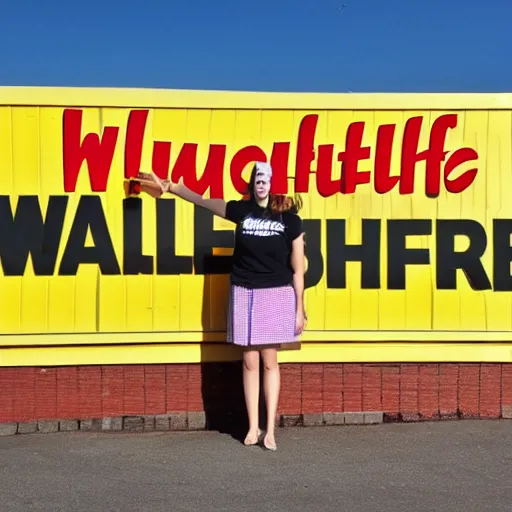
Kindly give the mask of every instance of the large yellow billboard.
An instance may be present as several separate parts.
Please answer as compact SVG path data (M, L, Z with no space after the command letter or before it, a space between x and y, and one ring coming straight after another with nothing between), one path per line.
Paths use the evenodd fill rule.
M509 96L293 95L129 91L0 89L0 345L23 345L26 338L42 344L74 343L223 341L233 226L179 199L126 196L123 181L147 170L177 180L182 176L187 187L211 197L238 198L244 193L252 162L259 160L272 162L274 193L301 193L307 244L306 306L309 319L304 342L446 340L512 341L512 245L512 102Z

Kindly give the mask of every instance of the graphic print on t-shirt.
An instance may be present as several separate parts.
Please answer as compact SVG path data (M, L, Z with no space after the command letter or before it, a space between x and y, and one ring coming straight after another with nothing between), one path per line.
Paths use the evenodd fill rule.
M250 216L244 219L241 225L242 234L246 235L264 237L280 235L284 233L285 225L280 221L278 221L267 219L254 218Z

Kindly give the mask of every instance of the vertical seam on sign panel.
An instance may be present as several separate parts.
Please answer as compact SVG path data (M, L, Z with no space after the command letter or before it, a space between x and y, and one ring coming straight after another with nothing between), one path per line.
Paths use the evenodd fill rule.
M213 323L212 320L212 302L211 298L212 292L212 275L207 275L207 273L204 277L204 287L208 287L207 288L206 302L204 299L205 295L203 291L203 311L204 309L204 302L208 303L207 320L207 330L211 332ZM208 122L208 140L211 141L212 139L211 135L212 131L212 123L214 108L207 109L209 113ZM208 154L206 158L205 170L210 157L211 147L208 143ZM214 230L215 220L215 215L212 215L212 227ZM211 199L211 186L209 192L209 196ZM224 172L222 172L222 181L223 177ZM213 248L212 253L213 255ZM203 320L204 322L204 315Z
M463 325L462 322L463 319L462 314L462 296L460 287L457 287L457 284L456 284L458 304L458 311L459 331ZM463 123L463 128L461 146L464 147L465 123L466 122L465 111L462 111ZM459 194L458 200L459 198L459 217L462 218L462 199ZM454 250L455 248L455 240L454 242ZM485 274L485 268L484 271ZM458 113L457 116L458 118Z
M98 264L97 268L96 287L96 315L95 324L96 332L100 332L100 290L101 276L100 267ZM103 135L104 126L103 119L103 111L102 107L99 107L99 126L100 130L99 140L101 140ZM101 202L101 196L99 196L100 200Z
M41 165L41 124L40 120L41 112L41 107L37 105L36 110L36 121L37 143L37 161L38 189L38 196L40 197L42 192ZM49 327L49 319L50 315L49 310L49 295L50 281L51 277L46 277L45 295L46 307L45 316L46 330L48 333ZM44 223L48 215L49 201L49 197L46 206L46 211L44 215ZM42 216L43 214L42 210L41 212Z
M380 314L381 286L381 281L380 270L381 262L382 232L382 227L383 223L381 219L379 227L379 251L377 255L378 261L377 265L379 270L379 287L376 291L377 302L376 317L376 326L377 330L380 330ZM373 117L372 122L373 128L372 139L376 140L377 134L376 112L374 110L372 114ZM372 199L375 195L371 192L369 195L370 211L372 211ZM373 173L375 176L376 156L374 152L373 159ZM380 206L381 216L382 220L383 207L382 209L382 202Z
M485 145L487 150L486 153L486 159L485 163L486 173L486 178L484 182L485 186L484 192L485 202L485 209L487 213L487 190L488 188L487 177L489 173L488 170L488 163L489 153L488 146L489 142L490 122L490 115L487 111L486 118L487 116L486 123L486 136ZM488 327L489 320L488 313L488 304L484 293L484 302L485 314L486 330ZM485 218L484 221L485 222L484 229L487 227L487 218Z
M439 215L439 199L437 198L435 202L435 218L433 223L432 221L432 234L430 239L434 241L435 246L434 255L434 263L431 267L431 288L430 292L431 298L430 321L430 325L431 329L434 329L435 315L436 296L437 276L437 267L438 263L437 258L437 229L438 225L437 222ZM429 114L429 130L432 125L432 111Z
M14 157L15 159L14 150L14 131L13 110L12 106L9 107L10 131L10 136L11 142L10 146L11 166L12 193L16 192L15 191L15 172ZM20 276L20 289L18 305L18 327L21 331L22 323L22 319L21 315L22 311L23 283L23 276ZM10 208L14 214L14 209L9 197Z
M124 268L121 267L122 263L120 261L120 273L122 277L123 284L123 288L124 296L123 294L124 309L124 328L127 332L128 328L128 302L127 298L128 296L127 277L124 273ZM122 228L123 234L122 243L123 261L125 257L124 250L124 238L125 210L123 206L122 211ZM123 157L124 160L123 165L126 169L126 147L124 148ZM103 121L102 111L100 111L100 123L104 122ZM127 123L129 119L130 114L128 114ZM123 173L125 172L123 168ZM124 173L123 178L124 180Z
M9 116L10 124L10 144L11 176L13 188L13 193L14 191L14 180L15 176L14 169L14 134L13 113L13 109L12 107L8 107Z
M41 155L40 132L40 108L38 105L36 108L36 114L37 136L37 155L38 163L37 161L38 181L38 190L40 194L41 192Z
M184 201L180 201L174 200L174 209L175 223L174 236L175 254L177 254L178 246L178 235L179 231L178 224L178 215L180 215L181 220L185 217L183 214L183 205ZM181 332L182 326L182 313L183 309L182 294L183 275L178 275L178 328ZM184 112L185 140L188 140L189 107L185 107ZM175 165L171 165L172 159L172 144L171 146L169 164L168 178L171 182ZM193 244L192 251L192 275L196 275L195 254L195 249ZM194 245L195 233L195 213L194 206L193 210L192 233L193 243ZM188 404L188 392L187 390L186 400L186 404ZM186 386L188 391L188 380L185 380L187 384ZM187 367L187 379L188 379L188 365Z

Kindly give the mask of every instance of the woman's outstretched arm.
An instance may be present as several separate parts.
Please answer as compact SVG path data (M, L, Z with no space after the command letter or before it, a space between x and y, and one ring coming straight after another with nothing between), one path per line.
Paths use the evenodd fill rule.
M141 181L141 189L154 197L159 197L167 192L171 193L183 199L196 205L207 209L216 215L222 218L226 218L226 202L222 199L207 199L187 188L181 181L177 184L169 180L162 180L152 172L151 174L140 173L138 177Z

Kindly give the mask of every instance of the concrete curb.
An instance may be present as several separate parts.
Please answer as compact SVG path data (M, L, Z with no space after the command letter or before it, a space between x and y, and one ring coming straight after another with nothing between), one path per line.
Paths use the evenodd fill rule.
M193 411L153 415L148 415L98 418L92 419L73 419L47 420L0 423L0 436L31 434L36 433L77 432L129 432L134 433L176 431L198 431L207 429L207 419L204 411ZM389 414L377 411L359 411L357 412L332 412L289 415L282 415L278 418L277 425L282 428L357 425L366 426L394 422L419 422L424 421L463 420L467 418L461 415L449 414L423 418L418 415L402 414ZM512 419L512 409L506 409L500 419Z

